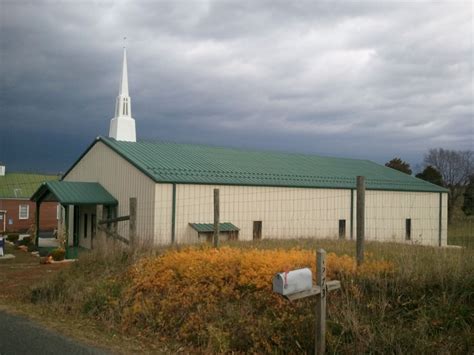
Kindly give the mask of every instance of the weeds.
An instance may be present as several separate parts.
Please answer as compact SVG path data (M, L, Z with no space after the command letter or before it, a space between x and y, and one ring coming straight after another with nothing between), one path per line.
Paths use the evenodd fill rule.
M92 317L105 326L123 334L136 336L150 342L182 345L205 352L311 352L314 345L314 300L308 299L290 303L272 293L270 287L271 275L279 269L314 265L314 251L318 246L328 250L328 270L330 277L341 279L342 289L329 295L327 346L329 353L468 353L473 351L474 306L474 251L467 249L456 250L383 243L367 243L366 248L370 262L359 272L352 267L353 260L342 255L355 255L355 244L347 241L311 240L265 240L257 242L232 242L218 252L204 248L172 251L162 256L163 250L132 254L122 251L84 255L79 262L47 283L32 290L31 301L52 309L79 317Z

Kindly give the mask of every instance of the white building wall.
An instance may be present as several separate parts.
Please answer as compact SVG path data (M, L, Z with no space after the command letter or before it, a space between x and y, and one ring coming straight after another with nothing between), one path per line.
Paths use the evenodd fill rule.
M177 184L176 189L176 242L181 243L193 243L198 241L197 234L188 223L213 223L213 188L220 188L220 222L230 222L240 228L239 240L253 240L253 221L262 221L262 238L284 239L289 238L338 238L339 220L346 219L346 228L345 239L350 239L351 223L351 190L232 186L196 185L185 185ZM429 245L439 245L439 193L377 191L367 190L366 195L366 240L405 242L406 231L405 227L406 219L410 217L412 227L410 243ZM169 200L162 203L158 211L160 219L155 229L156 233L164 233L164 237L160 237L160 242L166 244L171 240L171 214L164 212L173 203ZM446 221L446 194L443 194L443 217L442 244L446 245L447 236ZM158 188L162 190L161 195L171 199L172 193L172 184L157 187L157 201L159 198ZM353 236L356 237L356 209L357 197L354 189L353 204Z
M220 188L220 222L230 222L240 228L239 240L253 240L253 221L262 221L262 238L282 239L289 238L338 238L339 219L346 219L346 238L350 238L350 190L330 189L312 189L264 187L230 186L192 185L177 185L176 200L176 238L179 243L190 243L197 242L197 233L190 227L188 223L213 223L213 188Z
M155 243L159 245L166 245L171 243L172 223L171 224L172 216L172 184L156 184L155 191L155 197L154 208L155 220L154 227Z
M110 193L118 200L118 216L129 215L129 197L137 197L137 235L142 241L153 240L155 233L154 225L155 195L155 182L148 177L102 142L97 142L67 175L63 180L68 181L98 182ZM128 239L129 229L128 220L124 222L119 222L117 232Z
M366 193L366 222L365 235L367 240L387 241L402 242L406 242L406 219L411 219L411 243L427 245L439 245L439 193L413 192L383 191L368 190ZM442 216L442 222L444 222L442 229L442 245L447 245L447 236L446 223L443 221L447 218L446 193L444 197ZM358 197L355 196L355 204Z
M230 222L240 228L239 240L253 240L253 221L262 221L262 238L338 238L339 220L344 219L346 223L345 239L350 239L351 231L351 190L343 189L324 189L204 185L176 184L176 207L175 224L176 242L181 243L198 243L197 232L190 227L188 223L213 223L213 188L220 188L221 222ZM153 240L156 245L166 245L171 243L172 223L173 184L167 183L156 183L104 144L98 141L94 146L65 177L65 181L80 181L99 182L119 201L118 215L127 215L129 211L129 197L137 197L137 235L143 241ZM439 245L439 193L377 191L369 190L366 193L366 240L372 240L405 242L405 219L412 218L412 242L428 245ZM442 244L447 245L447 194L443 193L442 228ZM356 237L356 207L357 199L355 189L353 195L353 236ZM128 222L118 222L118 232L128 238Z

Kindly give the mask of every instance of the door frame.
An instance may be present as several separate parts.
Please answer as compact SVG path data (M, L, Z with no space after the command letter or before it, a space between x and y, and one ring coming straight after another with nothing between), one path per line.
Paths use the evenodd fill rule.
M0 210L0 214L4 215L3 216L3 223L0 223L0 227L2 227L2 231L0 232L6 232L6 226L7 214L7 210Z

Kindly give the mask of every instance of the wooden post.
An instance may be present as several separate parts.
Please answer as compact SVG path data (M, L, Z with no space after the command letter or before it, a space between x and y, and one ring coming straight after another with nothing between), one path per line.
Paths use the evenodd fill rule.
M273 290L278 293L284 295L288 300L292 301L313 296L317 296L316 313L315 342L315 354L321 355L325 353L326 314L327 293L338 289L342 286L339 280L326 281L326 251L323 249L318 249L316 255L316 286L314 286L310 289L285 295L278 287L275 288L275 278L281 278L279 274L276 275L273 282Z
M118 210L117 206L112 206L114 207L110 207L111 213L112 218L116 218L118 215ZM118 224L116 221L111 223L111 228L112 232L116 234L118 230Z
M99 247L104 247L106 242L106 236L104 236L105 233L103 228L101 224L99 223L104 219L106 219L106 207L103 205L97 205L96 210L96 238L99 242Z
M351 193L350 210L350 239L353 240L354 228L353 229L354 215L354 189L351 189Z
M69 224L70 226L69 219L69 205L65 205L64 208L65 212L64 219L63 231L64 239L64 243L65 243L64 247L66 255L66 259L69 259L70 255L69 254ZM63 207L61 204L61 208Z
M214 189L214 230L213 243L215 248L219 248L219 220L220 216L219 195L219 189Z
M129 238L132 249L137 247L136 232L136 218L137 202L137 198L132 197L129 201L129 218L130 216L129 223Z
M326 252L322 248L317 251L316 265L317 271L317 284L320 288L320 292L317 297L316 316L316 325L315 348L315 354L321 355L325 353L325 343L326 321L326 296L327 292L326 283L326 260L325 262Z
M356 217L357 231L356 238L357 238L356 245L356 253L357 265L361 265L364 260L364 250L365 228L365 178L362 176L357 176L357 198Z

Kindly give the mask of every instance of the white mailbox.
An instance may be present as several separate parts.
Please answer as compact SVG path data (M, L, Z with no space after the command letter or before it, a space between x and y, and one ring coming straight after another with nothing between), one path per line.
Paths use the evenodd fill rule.
M291 270L293 271L279 273L274 276L273 281L273 291L280 294L285 296L300 292L307 291L312 289L312 271L308 268L302 268L304 269Z

